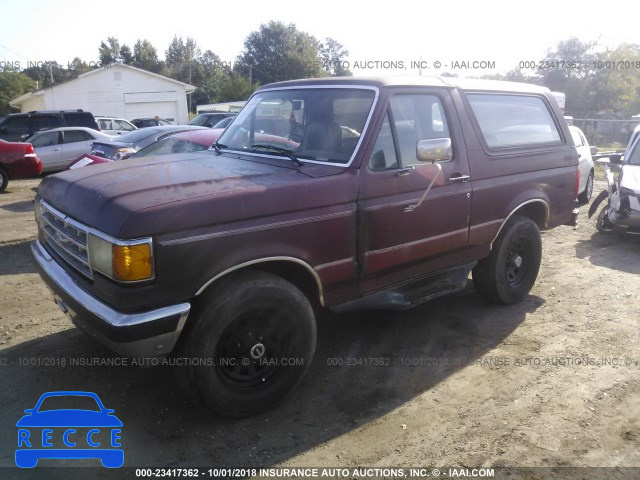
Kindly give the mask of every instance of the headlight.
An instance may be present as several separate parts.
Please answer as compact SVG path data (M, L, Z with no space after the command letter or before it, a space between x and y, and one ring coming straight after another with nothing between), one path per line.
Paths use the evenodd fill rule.
M101 236L89 234L89 257L91 268L96 270L117 281L130 282L153 279L152 239L144 239L132 241L122 242L115 239L109 240Z

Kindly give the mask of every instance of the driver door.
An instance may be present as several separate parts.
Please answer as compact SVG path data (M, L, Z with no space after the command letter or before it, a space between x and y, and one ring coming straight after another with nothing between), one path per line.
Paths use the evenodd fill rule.
M365 294L398 283L461 264L463 251L467 245L471 199L471 184L469 180L469 168L459 123L448 91L427 89L416 92L399 92L391 97L371 152L361 166L361 182L358 202L359 222L359 235L360 293ZM453 154L452 160L441 163L442 171L438 172L438 165L417 161L416 144L419 139L451 138ZM417 204L436 174L433 186L421 205L412 211L406 207Z

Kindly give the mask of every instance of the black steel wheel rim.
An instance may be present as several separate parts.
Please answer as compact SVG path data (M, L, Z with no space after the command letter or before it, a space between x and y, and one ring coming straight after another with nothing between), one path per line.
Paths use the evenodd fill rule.
M222 334L216 346L215 361L215 366L222 381L229 388L236 391L254 391L263 388L278 377L286 366L282 366L282 359L290 357L293 335L293 331L290 324L287 320L286 312L277 308L255 308L242 315L228 325Z
M505 267L505 274L506 280L509 286L515 289L519 288L523 283L527 277L530 267L530 263L532 255L532 251L530 243L524 238L520 238L512 241L507 255Z

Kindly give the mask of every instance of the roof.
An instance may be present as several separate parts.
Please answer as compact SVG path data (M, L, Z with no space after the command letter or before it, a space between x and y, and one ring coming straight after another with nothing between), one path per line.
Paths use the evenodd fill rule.
M19 106L33 96L42 96L46 91L64 84L70 83L82 78L113 68L123 68L135 71L183 86L186 94L193 92L197 88L193 85L189 84L161 75L142 69L130 65L119 63L113 63L106 66L84 73L73 79L63 82L55 84L52 86L32 92L29 92L9 101L9 104L14 107L18 107Z
M383 77L328 77L287 81L269 84L262 86L257 90L265 90L273 88L278 88L306 86L314 84L329 85L358 85L376 87L394 87L431 86L457 88L470 91L475 90L498 91L529 93L550 93L549 89L541 86L523 83L469 78L431 76L385 76Z

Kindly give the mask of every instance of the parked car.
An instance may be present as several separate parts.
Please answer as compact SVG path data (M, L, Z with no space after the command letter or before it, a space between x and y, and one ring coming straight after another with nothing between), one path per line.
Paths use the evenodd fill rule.
M152 143L127 158L133 159L150 156L159 156L176 153L187 153L205 150L211 148L221 133L213 129L201 128L170 134ZM80 158L69 167L71 169L111 162L117 160L110 158L100 157L89 154Z
M592 157L597 151L596 146L590 146L583 132L577 126L568 126L570 131L579 156L579 168L580 172L579 191L578 199L582 203L588 203L591 199L593 191L594 169L594 162Z
M470 272L477 291L492 303L513 304L526 298L537 277L542 255L540 230L577 222L578 155L560 111L548 88L531 85L452 77L397 77L373 80L350 77L289 81L260 87L211 150L173 156L151 157L101 166L91 176L76 169L43 179L38 189L35 212L39 235L31 248L38 272L54 292L58 303L75 324L116 351L138 357L167 354L177 348L177 356L197 359L185 375L212 411L233 417L254 414L275 406L301 379L311 364L316 344L316 311L325 308L340 312L369 309L402 310L466 288ZM287 131L260 138L256 118L269 111L288 122ZM508 129L515 125L521 126L515 136ZM74 229L61 228L71 221Z
M120 160L128 158L141 149L167 136L179 132L205 128L186 125L166 125L161 126L142 128L116 138L103 141L95 141L89 153L95 156L113 160Z
M223 119L216 123L212 128L224 129L225 128L229 125L230 125L233 120L234 116L230 116Z
M41 159L43 167L43 172L52 172L66 169L72 163L82 155L91 151L92 144L97 141L110 141L112 137L92 129L83 127L63 127L48 130L35 134L28 139L35 149L38 156Z
M0 139L0 193L4 192L8 186L9 180L32 177L40 175L42 171L42 163L35 153L33 147L30 143L14 142L7 142Z
M152 118L142 118L134 119L130 122L134 125L139 129L141 128L145 128L157 126L173 125L173 123L167 119L158 118L157 116Z
M58 127L71 126L85 127L97 130L100 129L94 117L90 112L86 112L82 110L61 110L59 111L33 111L26 113L22 113L10 114L0 118L0 138L9 141L22 141L39 131Z
M122 118L99 116L95 117L98 124L102 133L109 135L116 136L124 134L133 131L138 128L130 122Z
M625 155L629 152L636 139L640 136L640 125L637 125L633 131L631 135L628 143L626 148Z
M202 113L198 115L189 122L190 125L202 126L212 128L219 122L227 118L235 117L238 114L230 112L212 112L208 113Z

